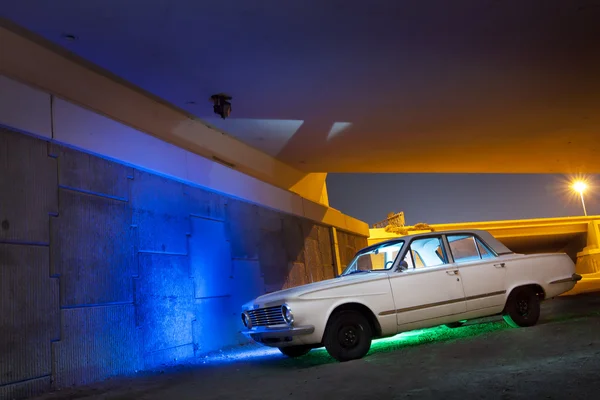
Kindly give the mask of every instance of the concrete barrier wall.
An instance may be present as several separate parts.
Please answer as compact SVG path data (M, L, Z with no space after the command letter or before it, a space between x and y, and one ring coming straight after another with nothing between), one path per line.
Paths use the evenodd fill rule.
M254 296L275 290L332 277L337 266L333 225L350 238L368 234L367 224L163 141L111 119L24 84L0 75L0 399L25 397L54 388L78 385L192 358L228 346L243 343L239 314L240 305Z
M228 346L244 343L239 315L240 304L260 294L334 276L334 253L330 228L307 219L236 199L8 129L0 129L0 328L0 398L15 398L33 395L49 389L84 384L194 357ZM338 231L345 242L367 241L353 239L354 235Z
M354 256L358 250L368 246L368 241L367 237L360 236L341 231L337 231L337 239L339 248L340 266L342 270L347 266Z

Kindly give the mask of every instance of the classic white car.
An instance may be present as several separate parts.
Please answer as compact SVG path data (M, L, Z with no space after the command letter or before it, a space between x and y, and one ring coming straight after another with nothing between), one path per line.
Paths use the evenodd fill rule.
M340 361L346 361L361 358L369 351L372 339L391 336L405 331L445 324L450 327L461 326L461 321L502 314L507 323L515 327L533 326L538 321L541 301L557 296L572 289L581 276L575 273L574 262L565 254L544 254L526 255L513 253L488 232L480 230L438 232L406 236L373 245L359 251L341 275L337 278L304 285L263 295L244 305L242 311L243 333L262 344L279 348L282 353L290 357L297 357L308 353L311 349L324 346L332 357Z

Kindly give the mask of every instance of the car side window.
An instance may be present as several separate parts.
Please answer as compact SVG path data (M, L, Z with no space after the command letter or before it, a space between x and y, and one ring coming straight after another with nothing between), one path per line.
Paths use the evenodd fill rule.
M496 257L496 255L479 239L475 238L480 254L480 255L482 259L486 259Z
M451 252L456 263L460 263L481 260L491 258L495 256L489 248L478 238L473 235L463 234L459 235L447 235L448 240Z
M410 269L415 268L415 269L439 266L442 265L447 264L447 258L443 249L443 244L441 237L436 236L412 240L410 248L405 257L406 260Z
M404 259L408 265L408 269L421 268L425 267L425 262L424 264L423 260L417 251L410 249L406 254Z

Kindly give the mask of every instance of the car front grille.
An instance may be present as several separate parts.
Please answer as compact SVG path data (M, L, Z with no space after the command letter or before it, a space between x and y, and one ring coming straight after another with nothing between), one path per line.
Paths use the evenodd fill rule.
M251 310L247 310L250 317L253 327L286 324L282 314L281 306L276 306L274 307L270 307L259 309Z

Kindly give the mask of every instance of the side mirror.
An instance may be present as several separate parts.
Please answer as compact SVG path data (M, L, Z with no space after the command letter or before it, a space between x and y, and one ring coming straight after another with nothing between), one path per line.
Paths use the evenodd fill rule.
M403 271L408 269L408 264L406 260L402 260L399 264L399 268L398 266L399 271Z

